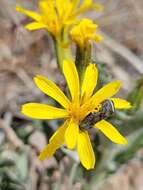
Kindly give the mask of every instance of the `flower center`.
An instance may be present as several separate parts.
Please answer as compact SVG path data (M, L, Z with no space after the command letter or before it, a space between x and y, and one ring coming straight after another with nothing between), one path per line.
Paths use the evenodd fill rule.
M83 115L81 107L79 104L71 103L71 105L69 109L68 108L69 115L76 123L80 123L81 120Z

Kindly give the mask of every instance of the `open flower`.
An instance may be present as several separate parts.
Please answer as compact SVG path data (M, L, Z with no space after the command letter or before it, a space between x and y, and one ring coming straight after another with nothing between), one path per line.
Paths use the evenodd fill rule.
M109 99L119 91L121 85L121 81L115 81L111 82L103 87L94 94L93 93L95 87L97 83L98 71L95 64L89 64L86 69L83 82L80 88L78 73L75 64L70 60L65 60L63 64L63 73L67 82L68 87L71 95L70 99L62 92L58 86L48 79L42 76L37 76L33 79L42 92L56 100L63 108L59 108L49 105L37 103L29 103L22 106L22 113L32 118L37 119L53 119L64 118L65 120L62 126L58 128L58 129L49 140L49 144L43 149L39 157L43 161L46 157L48 158L54 154L57 149L65 143L66 143L67 148L72 149L77 148L78 154L82 164L86 169L94 168L95 162L95 157L93 149L88 135L88 131L84 127L80 126L81 123L88 114L92 112L96 112L98 107L104 100ZM100 120L102 121L97 122L93 127L98 129L113 142L119 144L126 144L127 140L120 134L112 124L104 120ZM118 109L127 109L131 107L130 103L125 100L118 98L111 98L114 103L114 107Z
M90 9L94 9L100 11L102 10L102 5L97 3L93 3L93 0L83 0L82 4L81 2L80 4L80 0L64 0L64 2L63 4L63 0L40 0L39 3L39 13L32 11L21 8L23 7L18 6L17 5L16 10L32 18L34 21L24 27L29 30L45 29L49 32L54 36L57 37L63 30L66 26L69 26L77 21L77 16L82 13L87 11Z
M85 18L81 20L80 23L73 27L73 28L70 33L71 35L72 40L81 48L85 47L90 40L92 40L96 42L100 42L103 39L101 35L97 34L96 31L98 26L94 23L93 22L93 21L89 19L85 19Z

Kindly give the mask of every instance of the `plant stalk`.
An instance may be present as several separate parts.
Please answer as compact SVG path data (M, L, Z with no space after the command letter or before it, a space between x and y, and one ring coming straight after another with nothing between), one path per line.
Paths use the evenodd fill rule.
M91 64L91 44L89 43L85 46L83 47L85 48L82 48L78 46L76 48L76 59L75 63L78 71L80 83L81 85L84 77L84 73L86 68L89 64L90 62Z

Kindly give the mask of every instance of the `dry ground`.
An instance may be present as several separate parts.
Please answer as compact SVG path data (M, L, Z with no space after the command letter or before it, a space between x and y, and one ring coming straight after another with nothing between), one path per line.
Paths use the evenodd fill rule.
M48 75L52 80L59 81L59 77L61 77L58 71L54 54L54 49L51 40L44 31L29 32L23 29L23 24L29 20L26 17L16 13L15 8L15 0L0 0L0 113L2 118L7 113L11 113L12 117L23 118L19 111L21 106L24 102L32 100L41 101L43 96L34 85L32 78L35 74L41 74ZM113 77L121 79L123 82L123 93L127 93L133 85L136 78L143 73L143 0L101 0L105 5L105 12L99 14L91 12L90 15L98 24L105 37L104 42L95 49L97 56L99 60L108 64ZM137 161L134 161L123 167L116 175L109 178L101 190L117 190L122 188L124 190L143 190L143 164ZM24 0L26 1L18 1L26 6L34 7L35 1Z

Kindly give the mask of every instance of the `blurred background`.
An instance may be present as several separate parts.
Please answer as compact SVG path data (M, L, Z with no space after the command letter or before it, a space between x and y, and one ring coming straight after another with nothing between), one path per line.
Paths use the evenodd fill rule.
M90 11L86 15L82 15L93 19L99 26L99 33L103 34L104 38L103 42L93 47L93 59L97 64L100 71L99 86L105 84L113 79L120 79L123 83L119 96L130 100L134 105L133 109L129 111L118 111L115 118L109 118L114 124L118 126L121 133L127 136L129 141L129 145L125 147L114 145L104 137L98 134L93 134L93 144L96 154L97 159L96 168L91 171L85 171L78 161L76 153L68 151L64 148L56 152L55 156L48 160L41 162L37 159L37 155L46 144L49 138L59 125L59 121L45 121L31 120L23 116L20 112L21 105L27 102L45 102L52 103L52 100L41 93L34 84L32 79L34 75L41 74L46 76L57 83L62 88L64 88L65 82L57 67L54 51L54 47L51 39L44 30L32 32L26 31L23 25L29 22L29 18L15 11L15 6L17 2L24 7L30 9L37 9L38 0L20 0L16 2L15 0L0 0L0 189L5 190L106 190L143 190L143 108L142 104L143 100L143 0L101 0L105 8L102 13Z

